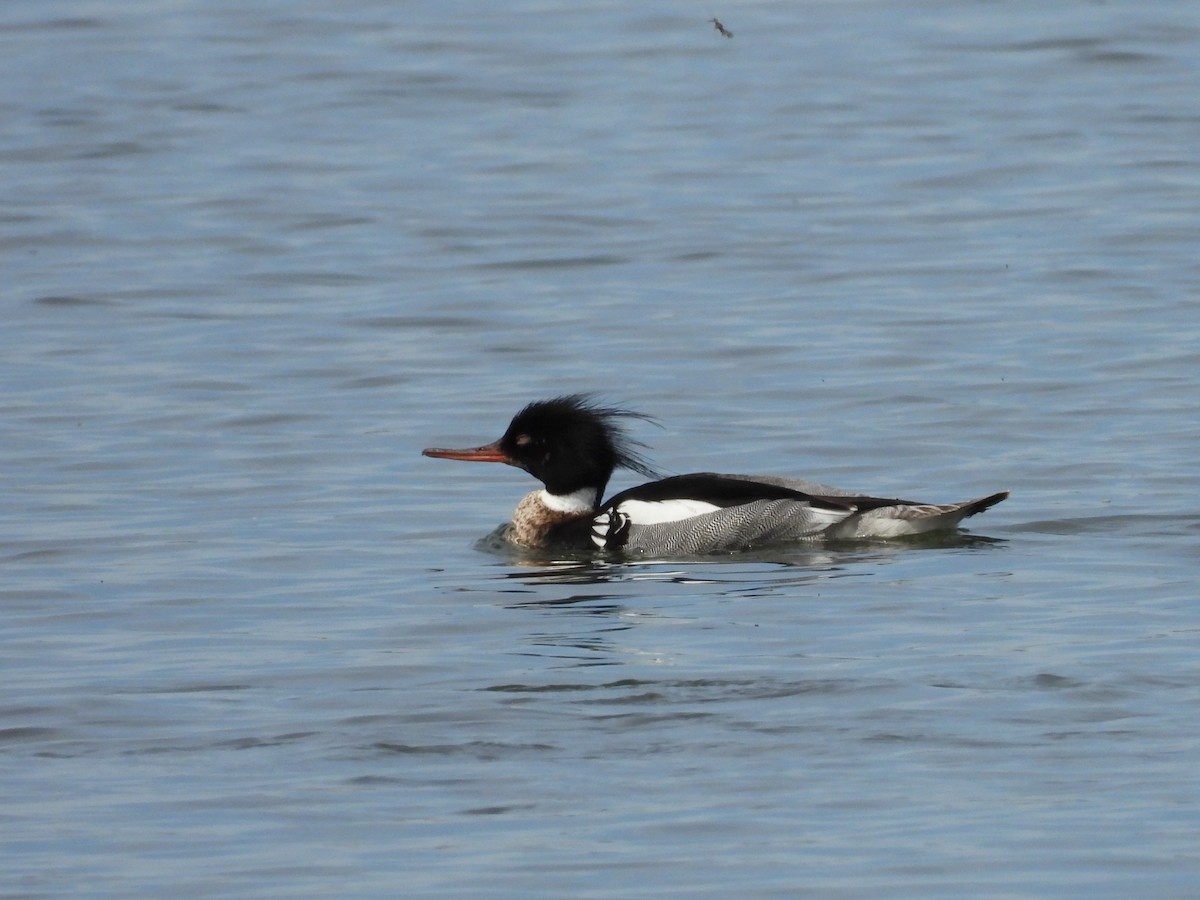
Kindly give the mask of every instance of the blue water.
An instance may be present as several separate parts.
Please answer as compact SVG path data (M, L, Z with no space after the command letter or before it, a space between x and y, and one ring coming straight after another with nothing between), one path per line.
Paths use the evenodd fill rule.
M1200 602L1200 262L1200 9L1188 4L878 3L601 4L178 3L54 1L0 7L0 259L0 422L0 894L5 896L1184 897L1200 892ZM584 389L658 417L636 431L665 473L711 469L788 474L873 492L946 502L1011 488L1013 498L970 522L965 538L920 544L782 548L725 558L585 565L488 551L476 545L533 485L517 470L423 459L420 448L488 442L528 400Z

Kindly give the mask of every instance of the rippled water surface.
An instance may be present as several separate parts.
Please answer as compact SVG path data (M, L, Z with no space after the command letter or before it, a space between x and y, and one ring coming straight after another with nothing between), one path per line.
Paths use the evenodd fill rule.
M1200 261L1200 9L1184 3L745 3L702 10L690 3L329 4L259 0L233 4L57 1L0 8L0 252L4 268L0 338L0 894L7 896L836 896L1194 896L1200 889L1200 601ZM553 560L478 545L533 484L517 470L423 459L419 449L491 441L527 400L586 389L658 417L635 430L663 471L774 472L937 502L1013 490L962 536L915 543L780 548L696 561Z

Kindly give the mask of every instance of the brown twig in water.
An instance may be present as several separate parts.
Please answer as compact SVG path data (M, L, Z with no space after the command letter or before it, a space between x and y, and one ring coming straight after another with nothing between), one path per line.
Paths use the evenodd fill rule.
M716 17L709 20L714 26L715 30L728 39L733 37L733 33L725 28L725 27Z

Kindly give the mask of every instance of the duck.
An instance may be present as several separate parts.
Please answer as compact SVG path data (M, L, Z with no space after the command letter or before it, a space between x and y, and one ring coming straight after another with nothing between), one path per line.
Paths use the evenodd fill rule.
M735 552L781 543L856 540L889 540L956 529L962 520L988 509L1010 496L1007 490L963 502L941 504L873 496L785 476L703 472L662 477L640 454L646 445L629 437L625 425L632 420L656 421L646 414L603 404L591 394L571 394L529 403L513 417L502 437L492 443L465 449L426 448L422 455L432 458L506 464L526 471L544 486L523 497L499 537L519 547L543 550L605 552L644 556L687 556ZM656 479L601 500L615 470L625 469Z

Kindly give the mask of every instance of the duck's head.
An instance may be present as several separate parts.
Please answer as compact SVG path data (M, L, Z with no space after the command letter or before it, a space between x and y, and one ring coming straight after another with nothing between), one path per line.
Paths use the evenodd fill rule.
M595 490L593 505L597 505L614 469L624 467L652 477L654 472L635 450L639 443L627 437L618 420L625 418L650 419L641 413L598 405L590 395L576 394L530 403L515 416L503 436L493 443L470 449L425 449L422 454L430 457L485 462L501 462L523 469L542 482L549 494L567 496L586 490Z

